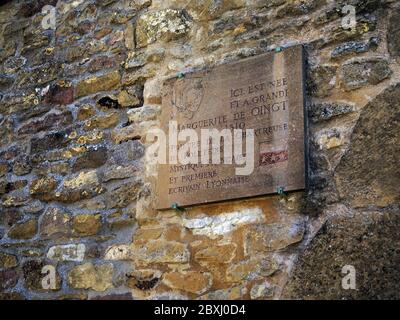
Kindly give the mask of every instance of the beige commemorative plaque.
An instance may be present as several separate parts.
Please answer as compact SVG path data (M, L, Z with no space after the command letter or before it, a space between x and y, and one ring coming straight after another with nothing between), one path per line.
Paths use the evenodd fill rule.
M206 70L167 80L163 88L161 127L168 136L170 121L177 121L177 134L185 129L194 129L201 139L200 129L229 129L234 139L234 129L254 129L254 169L250 175L236 175L236 168L245 166L236 163L233 156L231 165L225 162L224 149L227 141L221 141L221 164L211 164L212 153L215 149L210 148L210 164L201 164L201 151L199 147L198 164L158 164L157 195L157 209L166 209L175 206L182 207L186 206L276 193L279 190L290 191L306 189L307 174L306 119L304 97L304 62L303 47L299 45L289 48L277 53L273 52L222 65ZM246 150L244 132L243 137L243 156ZM176 150L185 143L179 142Z

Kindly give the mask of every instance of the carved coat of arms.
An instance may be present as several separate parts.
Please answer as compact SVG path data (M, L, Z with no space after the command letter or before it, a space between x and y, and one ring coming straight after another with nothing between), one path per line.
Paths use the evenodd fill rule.
M204 87L201 79L190 79L190 81L182 79L178 79L173 91L172 105L187 119L191 120L199 109L203 99L204 95Z

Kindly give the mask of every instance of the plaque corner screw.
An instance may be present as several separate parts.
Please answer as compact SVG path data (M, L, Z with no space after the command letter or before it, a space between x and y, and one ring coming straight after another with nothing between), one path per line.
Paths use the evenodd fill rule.
M278 195L282 196L280 197L285 197L285 198L287 197L287 193L284 191L284 187L278 187L277 190Z
M171 205L171 209L182 212L186 210L185 209L181 207L176 203L174 203Z

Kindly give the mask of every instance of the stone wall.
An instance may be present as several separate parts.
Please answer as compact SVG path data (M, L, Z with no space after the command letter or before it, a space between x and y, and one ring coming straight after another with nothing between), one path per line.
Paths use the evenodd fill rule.
M400 165L400 3L396 0L136 0L59 0L21 1L13 0L0 6L0 99L0 299L235 299L400 298ZM310 120L310 186L308 191L261 197L190 208L183 212L173 210L161 211L154 210L156 171L145 163L146 131L159 125L162 83L166 78L290 46L302 43L307 51L307 104ZM357 271L357 290L342 290L343 265L353 265ZM357 26L349 31L342 28L342 7L347 4L356 6ZM45 265L55 266L57 282L53 288L43 290L41 271ZM44 5L56 6L56 29L43 30Z

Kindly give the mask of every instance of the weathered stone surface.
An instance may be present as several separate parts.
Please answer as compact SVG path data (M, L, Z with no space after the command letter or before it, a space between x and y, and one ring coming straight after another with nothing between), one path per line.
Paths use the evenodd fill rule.
M261 284L257 284L252 287L250 291L250 295L251 299L270 298L272 298L274 294L274 287L267 282Z
M400 223L398 212L392 210L384 213L374 212L367 212L359 213L352 217L340 217L329 219L321 229L299 260L292 277L285 289L283 294L283 298L310 299L398 299L400 282L398 269L400 258L398 248L400 241L399 227ZM342 268L347 265L355 266L356 273L356 290L343 290L342 285ZM318 266L318 272L316 272L315 266Z
M77 84L75 93L77 97L80 97L103 91L113 90L118 88L120 84L120 75L118 71L115 71L99 77L94 77L86 79L81 81Z
M318 144L320 149L328 150L344 145L346 142L346 134L347 128L343 127L339 128L335 128L324 130L322 130L315 135L315 140L316 140Z
M15 267L18 266L18 260L16 256L5 252L0 252L0 269L10 269Z
M0 51L0 61L3 61L8 58L14 55L16 51L17 43L15 40L13 41L7 41L2 51Z
M3 67L5 72L10 73L14 73L24 66L26 62L26 58L22 57L17 57L13 56L4 61Z
M227 289L223 289L207 293L208 294L199 297L200 300L237 300L243 298L243 297L247 292L247 290L245 286L238 286Z
M108 301L121 300L125 301L126 300L133 300L132 293L126 292L128 293L117 294L113 294L102 296L97 296L89 299L92 300L104 300Z
M184 35L189 31L190 25L187 15L184 11L168 9L143 14L138 20L136 28L136 39L138 47L144 47L158 40L169 41Z
M85 293L80 293L76 294L65 294L57 296L56 300L79 300L88 300L88 295Z
M109 69L115 67L116 65L115 57L100 56L95 58L90 62L88 69L91 72L95 72L101 70Z
M400 57L400 38L399 34L400 28L400 14L398 10L394 10L389 20L389 26L388 30L387 35L388 48L389 52L393 57L398 58Z
M243 11L239 11L237 16L226 15L217 20L213 21L210 29L209 34L218 35L226 35L231 33L239 36L248 30L246 27L248 23L248 28L251 29L256 24L261 24L263 20L260 16L260 21L253 21L254 23L251 22L247 15ZM207 47L207 51L212 52L223 46L223 39L219 39L210 43ZM226 55L231 55L231 52Z
M49 104L60 105L66 105L72 103L74 99L74 88L69 84L67 84L63 82L55 84L49 87L49 89L44 98L44 102Z
M13 134L13 129L15 121L10 117L0 117L0 133L4 140L3 143L12 143L11 139Z
M75 146L70 148L59 150L53 150L44 154L38 155L33 159L35 159L35 163L37 164L41 161L50 161L48 162L63 161L68 160L76 156L78 156L82 154L87 150L85 146ZM75 133L71 133L69 137L67 138L72 138Z
M159 227L157 228L141 228L136 231L133 237L133 242L136 243L143 243L149 240L152 240L159 239L163 233L163 228Z
M7 182L6 185L6 191L4 192L11 192L16 190L20 190L25 187L28 183L28 181L26 180L16 180L18 181L11 182ZM3 182L4 181L0 180L0 194L1 194L3 186Z
M216 19L220 17L226 12L230 10L238 9L246 5L246 0L222 0L215 2L216 1L200 0L187 3L183 0L176 1L174 0L175 3L179 3L181 7L185 7L195 20L206 21ZM263 2L262 5L270 7L279 3L281 4L285 1L279 0L272 0L267 3ZM166 3L161 0L153 1L153 6L163 8L164 8Z
M154 64L147 64L147 65L139 69L135 69L134 68L132 72L125 72L122 78L122 84L125 86L139 85L152 78L156 76L158 71L156 65Z
M357 13L363 13L368 12L366 13L372 12L377 9L385 6L385 0L348 0L350 1L344 0L339 0L337 1L336 2L336 6L340 8L344 6L345 5L351 5L355 7Z
M83 104L85 105L80 106L77 113L77 119L80 120L85 120L95 115L96 113L95 108L91 105L87 104Z
M311 83L310 84L309 89L314 96L319 97L325 97L329 95L335 86L336 82L336 67L331 65L319 65L311 70L310 79Z
M136 270L127 274L127 279L126 284L129 288L142 290L145 291L154 289L159 283L161 278L162 273L158 270L150 269L139 269L141 270Z
M117 98L118 100L119 105L122 107L138 107L142 104L141 99L134 95L130 94L126 91L124 90L119 93Z
M23 212L27 214L38 214L42 212L45 206L43 203L37 200L33 200L35 201L32 201L26 206L22 208Z
M67 126L72 123L72 114L68 111L63 112L51 113L37 119L33 119L22 125L18 130L18 134L33 134L38 132L55 128L65 126Z
M325 3L325 0L308 0L302 1L298 0L294 0L294 1L287 2L282 8L278 10L277 15L280 18L292 15L292 16L296 16L300 15L307 14L318 8L320 6Z
M329 120L335 117L351 113L355 111L355 105L348 103L335 102L331 103L318 103L312 105L309 111L309 115L314 123L322 121Z
M246 231L244 239L244 245L245 255L251 255L258 252L281 250L292 244L297 243L303 239L305 228L303 219L298 218L291 218L287 220L279 223L269 224L261 224L252 226Z
M132 208L128 210L126 214L113 218L107 220L107 225L110 230L115 231L124 229L128 227L130 227L135 224L136 220L135 218L136 210Z
M344 83L345 90L352 90L360 88L367 85L375 85L379 83L390 76L392 72L387 61L382 59L358 59L356 58L347 62L343 66L342 75Z
M70 261L79 262L83 261L83 260L85 256L86 246L83 244L68 244L66 245L60 245L54 246L50 248L47 254L47 258L52 260L61 261L59 262L66 261Z
M29 187L29 192L32 197L36 197L40 199L47 199L50 195L51 192L56 188L57 184L57 183L56 179L50 176L49 177L45 177L37 179L34 180Z
M201 264L227 263L231 263L234 258L236 254L237 247L233 242L228 244L210 246L204 249L197 251L194 257L196 261L197 261Z
M261 258L252 258L246 261L231 265L227 270L226 275L226 280L229 282L237 282L241 283L242 281L257 280L262 279L266 277L271 275L279 269L279 265L273 257L265 257Z
M37 138L33 138L31 141L31 154L35 154L45 152L54 149L62 148L66 146L67 145L69 141L68 136L69 135L68 131L59 131L57 132L48 134L43 137Z
M37 0L39 1L23 3L20 7L17 14L18 16L27 18L41 12L43 7L46 5L56 6L57 2L56 0Z
M8 174L9 168L9 166L7 162L0 162L0 177L4 176L7 172Z
M336 59L353 54L357 54L366 52L370 50L371 49L376 49L379 43L379 39L374 37L367 41L363 42L359 41L351 41L344 44L342 44L338 46L332 51L331 56L334 59Z
M108 248L105 255L105 260L128 260L132 259L132 254L131 247L128 245L120 244L122 245L115 245Z
M29 201L29 197L26 194L19 192L15 193L11 194L13 195L7 195L3 197L2 202L3 207L7 208L14 207L18 207L26 205Z
M90 54L85 50L85 46L79 45L81 46L72 46L65 48L64 56L64 60L69 63L80 60L81 61L86 58ZM105 50L101 48L101 44L97 44L99 45L98 49L100 53L101 52Z
M356 27L350 30L345 29L339 24L331 29L324 41L325 44L332 43L337 43L346 41L350 41L356 39L361 38L362 35L368 32L376 30L377 24L377 18L375 14L364 14L357 16L357 22Z
M4 293L0 293L0 300L10 301L19 300L23 300L27 299L20 293L16 292L6 292Z
M99 129L106 129L114 127L119 123L120 117L118 112L113 112L111 113L103 116L99 116L95 117L92 119L85 122L85 128L86 130Z
M33 106L37 106L39 103L39 96L34 91L28 90L30 91L20 94L16 93L12 93L5 95L2 100L2 105L0 106L0 110L5 114L12 114L16 112L20 113L25 111Z
M100 174L100 179L105 182L107 182L111 180L116 180L128 178L132 176L140 169L140 165L138 164L134 164L130 165L120 166L116 165L104 168L104 169Z
M51 107L52 106L42 104L38 104L40 100L35 100L33 105L32 108L18 112L17 116L18 122L23 123L34 117L40 117L50 111Z
M109 157L114 164L122 165L125 164L130 164L132 161L137 160L143 157L145 152L144 147L141 142L136 140L134 141L131 140L120 144L115 146L109 150Z
M157 116L161 113L161 107L157 105L153 106L147 105L145 106L128 110L128 118L130 123L139 123L143 121L148 121L155 120ZM153 97L148 97L148 100L153 101L155 101L152 99L158 99L156 98L152 96Z
M186 244L181 243L174 241L151 240L147 242L139 244L134 244L132 247L132 251L134 256L135 262L140 264L161 263L184 263L189 261L190 254Z
M4 75L0 75L0 89L5 91L9 89L13 84L14 83L14 79L12 77Z
M80 236L89 236L96 235L99 231L101 227L101 215L97 215L81 214L83 215L78 215L73 218L72 223L72 230L75 235Z
M17 80L17 84L18 88L23 88L41 85L45 84L53 80L55 80L59 71L59 66L56 64L47 64L35 68L27 72L20 73L20 74Z
M22 220L24 216L21 212L21 211L15 208L11 208L7 209L3 209L2 213L0 216L0 225L7 227L11 227L16 223L22 221Z
M37 220L35 219L31 219L27 221L15 224L9 231L8 233L8 237L14 239L29 239L35 236L37 232Z
M39 231L41 236L45 238L47 237L54 238L63 237L68 235L70 231L68 224L70 220L70 216L58 208L50 207L46 211L41 218L40 222Z
M70 165L68 161L63 162L61 161L62 162L44 163L35 166L35 172L39 175L43 175L56 174L65 175L69 173L70 171Z
M164 274L163 279L163 283L172 289L176 289L196 294L202 294L210 288L212 284L212 276L208 273L201 272L197 272L191 271L193 272L178 273L180 272L171 272Z
M5 179L1 179L0 182L0 195L7 194L5 193L9 192L10 183Z
M240 226L243 225L261 222L265 221L264 220L264 216L261 208L255 207L257 208L252 208L244 209L234 212L224 213L219 215L213 216L201 216L196 218L190 219L185 219L183 223L185 227L192 230L193 234L200 235L205 235L211 238L214 238L220 235L228 234Z
M101 131L97 130L93 130L93 131L83 135L79 136L76 141L77 141L78 144L83 145L87 145L96 144L102 141L103 141L104 135L105 134Z
M105 147L96 147L94 148L89 150L81 156L77 158L77 159L73 166L73 172L76 172L81 171L87 169L92 169L97 168L105 164L107 160L107 148Z
M399 111L400 85L398 84L388 88L363 108L359 119L354 129L351 139L352 143L349 150L344 156L337 168L335 176L340 195L354 206L360 206L364 207L370 205L384 206L400 202L398 184L400 177L400 173L398 164L400 160L400 151L399 147L400 133Z
M113 287L112 281L113 277L113 273L114 269L112 264L93 265L92 263L88 263L74 267L69 273L68 276L68 281L69 285L73 288L80 289L90 289L102 292L108 289Z
M16 160L14 160L12 169L14 174L18 176L22 176L27 174L30 173L30 172L32 168L31 166L29 157L26 155L21 155L23 156L19 156Z
M47 265L44 261L36 260L29 260L24 263L22 267L24 280L24 286L30 290L41 291L50 291L54 290L55 291L60 290L61 286L61 279L59 275L56 270L56 289L49 289L45 290L43 287L42 281L46 274L42 274L43 266Z
M0 271L0 289L1 291L7 289L9 289L15 287L18 281L18 273L14 270L7 270L3 271Z
M163 60L165 55L165 50L161 48L162 49L158 49L148 50L144 52L134 52L129 54L127 59L125 63L125 67L126 69L142 67L143 66L147 63L154 62L159 62Z
M91 170L93 171L82 172L71 177L65 180L59 192L57 192L55 196L58 201L69 203L85 199L89 199L95 197L95 196L104 192L106 189L100 186L96 170Z
M28 181L26 180L16 180L18 181L8 182L6 184L6 188L5 192L11 192L15 190L19 190L25 187L28 183ZM3 180L0 180L0 192L1 194L2 184Z
M111 190L106 194L107 204L108 208L122 208L135 201L138 197L138 193L142 187L143 183L140 179L136 179L135 181L129 182L122 185Z

